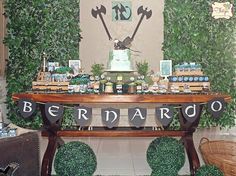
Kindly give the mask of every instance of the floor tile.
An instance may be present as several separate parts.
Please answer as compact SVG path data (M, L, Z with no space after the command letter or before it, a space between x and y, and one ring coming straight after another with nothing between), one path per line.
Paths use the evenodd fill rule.
M124 157L116 156L118 157L113 156L109 157L105 156L99 156L98 154L97 158L98 166L99 169L106 169L121 170L119 169L128 170L133 170L133 166L132 159L131 157Z
M101 138L101 141L98 150L98 155L100 154L106 156L112 156L116 157L123 156L131 155L130 144L130 142L128 138Z
M135 176L150 176L152 171L150 170L136 169L135 170Z
M94 175L109 176L136 176L133 170L127 169L123 169L115 170L111 168L112 169L104 169L96 171Z
M146 161L146 152L149 145L154 138L66 138L65 140L66 142L79 140L84 142L88 144L92 148L96 154L98 163L97 168L95 175L110 176L114 175L125 176L137 176L150 175L151 171ZM198 129L194 134L194 141L195 147L199 157L201 165L205 164L204 163L198 148L199 148L199 144L202 137L206 137L210 140L225 140L236 141L236 128L228 130L219 130L219 128L212 128L210 129ZM40 155L42 160L42 158L47 145L47 138L40 138ZM188 159L186 154L186 160L184 165L178 174L185 175L190 174L189 168L189 164Z
M156 139L154 138L132 138L134 139L130 139L130 146L131 152L133 157L146 157L146 152L150 143L152 142L152 140Z
M135 173L140 172L138 173L143 172L145 171L150 172L151 172L151 169L148 164L146 160L146 158L142 157L133 157L132 159L134 167Z

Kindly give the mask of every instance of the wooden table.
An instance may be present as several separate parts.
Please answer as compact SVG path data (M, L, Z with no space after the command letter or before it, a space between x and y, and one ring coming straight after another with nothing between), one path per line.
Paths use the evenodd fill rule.
M63 144L61 137L153 137L164 136L181 137L187 153L189 161L191 175L195 175L196 171L200 166L199 160L194 144L193 139L193 135L199 123L201 113L193 123L188 122L183 116L181 109L179 109L180 130L164 130L158 131L148 130L117 130L87 131L65 130L61 130L61 121L57 123L51 124L47 119L45 113L45 108L43 103L52 102L52 103L71 104L75 104L77 105L82 103L91 104L102 104L106 103L111 104L135 103L146 104L146 103L163 104L171 104L180 105L186 103L201 103L200 108L200 113L205 103L206 103L214 98L224 98L226 102L231 101L231 97L227 95L215 93L203 94L172 94L150 95L111 95L103 94L99 95L91 94L47 94L39 93L41 94L29 93L19 93L13 95L13 100L16 101L25 98L30 99L36 102L42 102L39 104L43 120L43 123L45 131L42 132L43 135L48 137L48 144L43 158L41 172L41 176L50 176L51 174L52 164L56 149Z

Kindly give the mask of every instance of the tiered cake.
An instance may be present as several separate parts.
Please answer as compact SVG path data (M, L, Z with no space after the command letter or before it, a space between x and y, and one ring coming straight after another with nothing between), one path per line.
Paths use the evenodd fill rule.
M114 51L110 52L110 55L108 63L108 71L120 72L125 71L133 71L132 68L131 60L130 59L130 51L127 49L122 49L124 50L117 49L119 50L112 50Z

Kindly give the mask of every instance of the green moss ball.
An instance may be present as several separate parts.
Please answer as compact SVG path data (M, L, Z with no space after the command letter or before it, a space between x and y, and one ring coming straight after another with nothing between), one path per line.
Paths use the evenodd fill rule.
M163 171L159 170L155 170L157 171L152 171L151 175L149 176L163 176ZM179 176L178 173L172 173L167 171L166 174L166 176Z
M205 165L203 166L202 166L197 170L196 175L197 176L224 176L224 175L220 169L213 165Z
M92 176L96 169L97 165L96 156L92 149L86 144L78 141L74 141L76 142L70 142L60 147L55 157L55 159L54 166L56 174L62 176Z
M149 146L146 154L147 158L147 161L153 172L156 176L171 175L177 175L179 171L183 166L185 162L185 155L184 148L183 144L178 141L178 140L174 138L164 137L160 137L162 138L157 138L151 142Z

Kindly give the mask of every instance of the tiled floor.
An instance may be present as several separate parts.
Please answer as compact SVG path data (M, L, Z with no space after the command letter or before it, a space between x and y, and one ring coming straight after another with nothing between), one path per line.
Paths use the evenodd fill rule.
M71 141L78 140L82 141L90 145L97 157L97 164L98 162L97 169L95 175L100 175L109 176L113 175L136 176L150 175L151 170L146 161L146 151L150 142L155 138L84 138L80 139L76 138L64 138L65 142ZM211 129L198 130L194 135L194 140L196 148L198 151L199 142L202 137L206 137L211 140L218 139L231 140L236 141L236 128L232 129L229 131L225 130L221 131L215 128ZM187 157L186 156L186 161L184 167L180 170L179 174L189 174L189 169ZM47 139L42 137L40 141L41 143L41 159L47 144ZM199 157L201 161L201 164L203 164L200 153Z

